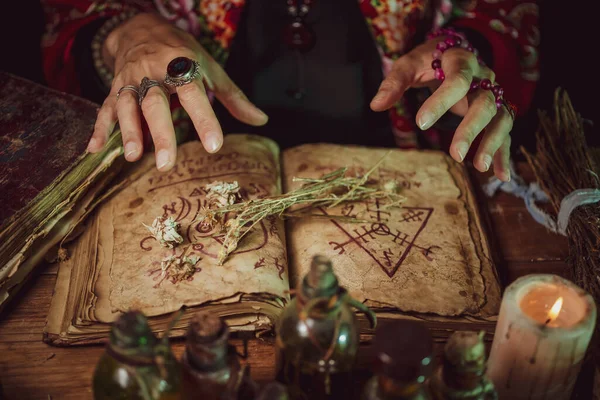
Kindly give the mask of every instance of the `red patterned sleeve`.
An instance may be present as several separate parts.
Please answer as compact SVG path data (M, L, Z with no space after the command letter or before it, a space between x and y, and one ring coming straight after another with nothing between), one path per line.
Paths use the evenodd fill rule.
M118 1L108 0L102 1L80 0L42 0L45 17L45 30L42 42L43 70L48 85L57 89L75 94L80 94L80 90L75 69L75 57L72 51L78 32L88 24L100 18L107 18L125 11L133 9L143 10L149 9L151 5L149 1L135 0L126 0Z
M461 27L476 31L482 34L491 46L493 61L493 69L496 75L496 80L505 90L504 97L518 106L519 114L525 113L531 104L539 74L539 62L538 53L539 41L538 18L538 6L536 0L521 1L517 0L468 0L455 2L453 12L454 17L450 24L460 30Z

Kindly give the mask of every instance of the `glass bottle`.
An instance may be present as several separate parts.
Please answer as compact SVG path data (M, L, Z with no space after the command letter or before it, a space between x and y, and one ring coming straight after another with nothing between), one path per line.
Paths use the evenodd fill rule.
M373 349L375 357L373 367L375 374L366 384L363 394L363 400L427 400L431 398L425 384L433 369L433 342L428 329L421 322L409 320L398 320L389 323L376 331L374 341Z
M276 382L271 382L264 387L260 392L259 397L258 395L257 400L289 400L290 398L286 387L280 383Z
M485 375L486 366L485 347L483 340L483 332L457 331L451 336L446 344L444 351L443 363L436 371L430 382L431 392L435 400L494 400L498 398L494 385Z
M194 315L187 332L186 345L182 358L182 399L223 400L253 400L256 393L256 384L250 379L249 368L240 365L237 353L234 347L228 344L229 330L227 326L222 320L211 313L201 310Z
M276 327L277 380L285 384L292 399L340 399L352 395L352 373L359 344L359 333L356 319L352 306L366 313L372 325L375 325L375 315L361 303L351 298L347 292L339 285L330 261L321 255L313 258L309 272L300 284L295 297L284 309Z
M144 315L139 312L131 311L120 316L112 325L110 335L110 342L107 346L96 367L93 378L93 391L95 400L116 400L120 399L135 400L170 400L179 399L180 371L178 364L168 344L168 334L163 340L159 340L152 332Z

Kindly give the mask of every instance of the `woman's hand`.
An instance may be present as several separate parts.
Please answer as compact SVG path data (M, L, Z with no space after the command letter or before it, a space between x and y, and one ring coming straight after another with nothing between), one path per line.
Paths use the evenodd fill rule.
M504 181L510 180L510 145L511 139L509 134L513 124L513 120L505 106L497 109L493 93L489 90L479 89L469 93L470 86L473 79L488 79L494 83L494 73L488 68L479 64L475 55L460 47L447 49L440 58L445 77L441 84L435 79L432 65L432 55L440 39L432 39L403 56L394 62L392 70L382 83L378 92L371 102L371 108L375 111L382 111L388 109L401 98L405 91L411 87L430 87L434 92L423 104L417 114L417 125L424 130L430 128L448 109L464 118L456 130L449 152L455 160L462 162L475 138L485 129L485 133L474 158L474 166L480 171L487 171L493 162L495 176Z
M223 133L206 94L205 85L211 90L235 118L248 124L257 126L266 124L268 117L252 103L191 35L173 26L167 21L153 14L141 14L134 17L111 32L103 45L103 57L108 66L114 66L114 78L111 91L99 111L93 134L88 146L89 152L97 152L103 147L118 120L123 138L125 158L129 161L139 160L143 152L143 141L141 125L141 117L145 118L154 142L157 168L164 172L174 166L176 158L176 139L167 95L158 87L150 88L140 107L134 91L123 91L117 100L117 93L122 86L131 85L138 87L144 77L163 82L169 62L176 57L185 57L198 61L202 67L203 79L196 79L188 84L175 88L170 88L171 93L177 93L180 102L189 115L206 150L210 152L217 152L223 143Z

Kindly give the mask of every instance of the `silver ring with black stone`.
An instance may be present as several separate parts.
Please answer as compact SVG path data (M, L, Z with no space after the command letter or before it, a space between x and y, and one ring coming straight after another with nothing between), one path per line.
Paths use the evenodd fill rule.
M141 106L143 101L147 94L150 88L154 87L158 87L162 89L165 93L168 99L170 97L170 93L168 88L162 83L156 80L154 80L144 77L141 82L139 89L139 105Z
M202 75L202 70L199 62L185 57L177 57L168 64L167 71L164 81L165 84L177 87L191 83L195 79Z

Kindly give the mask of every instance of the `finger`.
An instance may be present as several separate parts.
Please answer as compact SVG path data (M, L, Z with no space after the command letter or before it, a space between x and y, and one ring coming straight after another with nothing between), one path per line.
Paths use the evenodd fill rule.
M415 75L414 62L410 56L406 55L396 60L392 69L386 78L382 82L376 94L369 105L373 111L383 111L390 108L402 97L404 93L410 86Z
M510 134L505 140L501 146L499 150L494 157L494 173L497 178L505 182L509 182L511 180L510 167L510 149L511 139Z
M227 108L231 115L240 121L253 126L261 126L267 123L268 117L265 113L252 103L238 86L231 80L227 74L219 64L215 62L210 62L207 66L207 73L210 75L214 93L218 100Z
M417 124L423 130L430 128L435 122L468 93L474 75L479 69L476 57L472 53L459 48L454 48L448 50L442 54L441 62L442 68L445 74L445 79L438 89L424 102L417 114Z
M140 118L140 111L138 103L138 97L135 92L129 90L121 92L117 101L116 109L124 146L124 155L127 161L136 161L142 156L143 146L142 132Z
M492 162L494 156L508 137L513 125L513 121L508 112L504 107L502 107L486 128L486 133L485 133L474 158L474 167L483 173L488 170Z
M91 153L97 153L103 148L114 128L117 120L116 107L116 91L112 91L110 93L103 103L98 113L92 136L88 144L87 150Z
M174 166L176 158L176 140L168 99L163 90L158 87L151 87L142 102L141 107L151 135L155 148L156 166L159 171L166 171L170 169Z
M497 112L494 95L488 90L483 90L479 89L474 93L472 102L465 116L457 128L450 148L450 153L453 158L459 162L462 162L467 154L473 141L490 122Z
M177 88L177 94L182 105L189 115L200 138L206 150L211 153L217 152L220 148L223 142L223 136L222 131L205 91L203 83L198 80L195 80L190 83Z

